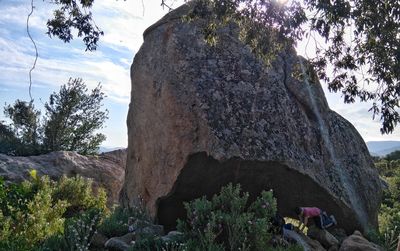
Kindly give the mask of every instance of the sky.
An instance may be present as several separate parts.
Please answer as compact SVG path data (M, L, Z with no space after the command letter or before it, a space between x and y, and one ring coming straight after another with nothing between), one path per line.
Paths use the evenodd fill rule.
M104 107L109 110L109 118L101 132L107 135L107 140L101 145L109 147L127 147L127 136L126 119L130 97L130 67L135 54L139 49L143 41L142 35L145 29L166 14L168 10L161 7L160 0L143 0L144 7L141 0L96 0L92 10L96 23L105 33L100 42L96 52L85 52L85 46L81 40L76 39L69 43L65 43L55 38L50 38L45 34L47 30L46 23L55 7L46 0L34 0L34 11L30 19L29 25L31 34L38 47L39 57L35 68L32 74L32 93L36 107L42 109L50 94L58 91L61 85L67 83L69 78L82 78L89 88L94 88L100 82L107 97L104 103ZM6 104L12 104L16 99L29 100L29 71L35 59L35 52L34 47L26 32L26 20L31 8L30 1L24 0L0 0L0 109ZM329 93L325 84L322 84L330 107L351 122L359 132L365 141L388 140L400 140L400 128L396 129L394 133L389 135L381 135L379 130L380 126L379 119L372 120L372 114L367 111L372 104L344 104L340 95ZM312 53L311 46L305 47L305 41L298 45L298 52L302 55ZM171 0L173 8L179 6L184 0ZM0 120L5 120L4 114L0 111Z

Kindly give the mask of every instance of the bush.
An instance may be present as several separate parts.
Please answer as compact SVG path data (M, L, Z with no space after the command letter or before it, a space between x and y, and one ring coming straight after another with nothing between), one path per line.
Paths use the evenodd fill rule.
M70 230L74 230L78 233L79 237L74 236L73 244L78 243L82 246L86 246L94 230L94 226L99 222L100 213L105 209L105 195L95 196L90 188L92 184L83 178L64 178L58 182L51 181L47 176L37 177L36 172L32 170L31 174L32 180L17 184L6 185L4 181L0 179L0 250L35 250L42 246L44 250L66 250L64 244L68 244L72 242L71 238L65 238L65 243L59 241L64 232L70 237ZM74 218L66 221L65 212L72 206L78 205L82 209L81 214L76 214L78 218ZM58 246L62 248L54 248Z
M32 171L33 182L26 182L19 184L15 184L8 186L2 185L2 189L8 193L2 201L1 212L2 222L1 220L0 246L10 249L15 248L19 250L30 250L38 243L45 240L49 236L62 231L64 220L62 216L68 204L67 202L61 200L53 201L51 194L54 189L54 184L50 181L48 177L37 178ZM10 235L10 229L12 229L12 233Z
M265 250L272 235L269 231L271 227L270 220L276 213L276 200L274 199L271 191L264 192L249 206L247 206L249 194L240 192L240 185L234 186L231 184L222 188L220 193L214 196L211 201L203 197L184 204L187 211L187 221L178 220L178 230L184 233L187 239L186 247L190 250Z
M383 179L388 183L388 189L384 190L382 202L378 217L379 223L379 232L375 232L369 233L369 239L378 244L387 250L394 250L397 245L398 236L400 235L400 161L398 157L399 152L394 152L393 154L389 155L384 159L379 160L375 163Z
M112 213L105 218L101 223L98 229L104 235L109 238L117 236L121 236L128 233L128 219L131 217L138 220L139 227L144 227L144 225L151 223L151 219L145 209L140 199L138 205L131 208L127 208L117 207L113 209Z
M188 251L187 247L183 241L183 239L179 239L168 241L163 241L163 239L159 237L148 237L150 238L145 238L141 239L138 241L136 241L134 246L129 249L129 251Z
M92 188L92 180L84 178L78 175L79 176L68 178L62 175L61 179L57 182L57 185L52 195L54 200L66 200L69 204L65 216L68 217L72 217L78 213L92 208L96 208L104 211L108 208L106 206L107 198L105 190L101 188L98 190L96 195Z
M89 250L90 243L93 236L96 230L96 226L97 226L100 220L101 215L101 211L97 209L91 209L86 212L81 214L76 217L67 220L65 226L64 230L64 234L68 250L74 251L75 250L80 251L84 251Z

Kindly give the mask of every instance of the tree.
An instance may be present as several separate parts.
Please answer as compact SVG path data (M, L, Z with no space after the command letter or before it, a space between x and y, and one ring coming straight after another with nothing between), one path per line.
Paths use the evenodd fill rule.
M41 135L40 120L40 111L36 110L33 104L33 101L29 102L22 101L17 99L13 106L9 105L4 108L4 112L5 116L11 119L12 123L9 127L2 125L2 134L5 140L10 144L12 144L8 147L11 152L17 155L34 155L40 152ZM10 149L11 146L13 150Z
M400 160L400 150L395 150L397 151L394 151L386 155L384 159L389 160L387 161Z
M51 94L48 102L45 103L45 111L47 112L40 123L40 111L36 110L32 101L28 102L17 100L13 106L9 105L4 108L4 113L12 122L9 126L0 121L0 153L19 156L36 155L53 151L58 151L62 150L71 151L75 151L81 154L96 154L99 146L106 138L103 134L94 132L102 127L108 115L108 110L101 110L103 100L105 95L101 90L100 84L89 93L84 81L77 79L70 79L67 84L62 85L59 92Z
M0 122L0 153L3 153L9 155L16 155L17 151L16 147L17 145L21 145L19 141L15 136L14 133L8 125L4 124L4 122Z
M253 52L268 64L277 53L288 46L292 46L299 40L319 37L326 42L316 43L317 57L310 58L320 78L328 83L329 90L336 92L341 92L345 103L353 103L358 98L361 102L370 101L374 102L370 110L374 117L379 115L382 122L381 133L391 133L400 121L399 109L400 89L400 1L384 0L293 0L286 3L282 0L195 0L192 12L188 15L189 19L201 17L208 21L204 28L205 38L209 41L217 42L215 30L229 22L236 22L241 29L241 38L252 48ZM84 9L90 9L95 0L54 0L61 8L54 13L54 19L48 21L49 34L56 36L67 42L72 39L70 28L76 28L79 34L89 34L83 39L88 49L95 45L102 33L92 32L98 29L92 21L90 11L89 16L85 16L80 10L79 6ZM161 0L161 4L168 7L165 0ZM328 68L333 68L332 72L328 75Z
M59 93L52 93L49 100L45 105L46 113L46 117L44 125L44 138L43 142L47 151L57 151L61 150L76 151L81 154L95 154L99 146L106 138L102 133L93 133L102 127L108 115L108 110L104 111L100 110L102 106L102 101L105 96L101 89L100 84L88 94L86 86L82 79L70 79L66 85L61 86Z

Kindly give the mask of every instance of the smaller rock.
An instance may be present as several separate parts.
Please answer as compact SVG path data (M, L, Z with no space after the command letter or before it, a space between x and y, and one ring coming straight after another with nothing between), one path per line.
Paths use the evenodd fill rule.
M108 239L107 238L107 237L100 233L97 232L93 235L90 246L93 248L103 248Z
M146 234L159 236L163 236L164 234L164 227L161 225L150 225L143 228L139 229L136 231L134 231L138 234Z
M302 246L303 250L308 251L326 251L326 250L319 242L308 237L302 233L297 232L293 230L290 230L284 229L284 237L288 239L293 240L299 245Z
M353 234L344 240L339 250L340 251L381 251L382 249L377 245L365 239L360 232L356 230Z
M345 230L342 228L334 227L336 228L329 229L328 231L338 240L340 244L348 237Z
M116 237L114 237L110 239L105 243L105 246L108 250L113 251L125 251L129 249L130 247L131 246L127 244L121 240Z
M329 251L339 251L340 245L335 245L331 246L328 250Z
M119 237L113 237L108 240L107 241L104 246L110 250L117 251L125 251L129 249L132 245L136 237L135 233L128 233L124 235Z
M307 235L308 236L311 238L316 240L320 243L326 248L328 249L333 246L338 245L339 245L339 241L330 233L327 230L321 229L315 226L312 226L308 228Z
M182 233L178 231L170 231L168 234L160 238L165 242L171 242L181 237L182 235L183 237L183 233Z

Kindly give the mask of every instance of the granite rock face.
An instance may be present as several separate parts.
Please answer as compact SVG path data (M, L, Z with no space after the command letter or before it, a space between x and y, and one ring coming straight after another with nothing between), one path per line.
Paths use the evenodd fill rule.
M355 229L366 230L377 225L377 209L381 199L381 185L366 145L354 127L347 121L329 108L321 86L313 71L306 62L291 49L282 52L268 68L261 62L237 39L237 30L233 24L219 30L220 40L214 48L204 42L200 20L186 23L181 18L191 6L184 5L166 16L145 31L143 46L136 55L131 69L132 91L127 123L128 127L128 155L125 181L121 196L122 203L127 206L134 204L138 197L142 198L151 214L169 230L174 228L176 218L186 215L182 203L204 195L211 196L229 182L238 183L254 198L262 190L273 189L278 201L278 209L283 216L295 217L293 210L295 206L317 206L336 216L338 225L350 233Z
M126 149L99 154L99 156L83 156L73 152L61 151L37 156L21 157L16 157L0 154L0 176L10 182L20 182L29 178L29 171L33 169L37 170L38 175L47 175L53 179L59 179L62 175L71 176L80 175L80 176L93 179L94 188L100 186L106 189L109 204L118 203L119 195L124 179L127 154Z

